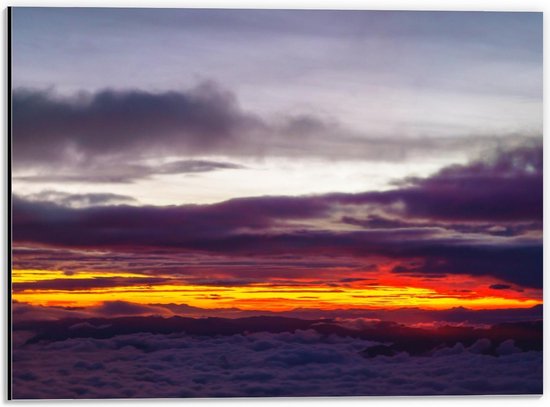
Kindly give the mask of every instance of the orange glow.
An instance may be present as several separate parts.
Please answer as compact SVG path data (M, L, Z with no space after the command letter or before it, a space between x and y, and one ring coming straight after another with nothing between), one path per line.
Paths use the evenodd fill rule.
M530 307L542 303L542 293L487 289L491 281L463 276L450 276L443 279L425 281L420 278L398 276L380 270L376 283L357 282L333 287L305 281L296 281L297 285L280 284L274 281L265 283L242 286L223 286L191 285L177 282L159 285L137 285L79 290L65 290L51 289L15 291L12 299L34 305L84 307L94 306L106 301L120 300L142 304L185 304L206 309L221 308L238 308L244 310L282 311L297 308L313 308L322 310L359 308L372 309L380 308L389 309L412 307L427 309L447 309L455 307L464 307L472 309L489 309ZM69 278L90 279L101 277L122 277L136 279L147 277L139 274L110 272L82 272L66 275L59 271L33 270L13 270L13 282L27 282Z

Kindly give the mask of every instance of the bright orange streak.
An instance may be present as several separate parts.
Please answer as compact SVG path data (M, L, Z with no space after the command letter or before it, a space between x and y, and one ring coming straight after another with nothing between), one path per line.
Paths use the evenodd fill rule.
M384 285L344 285L336 288L317 285L308 285L305 281L302 286L266 283L243 286L222 287L216 286L175 284L165 285L136 285L124 287L100 288L81 290L29 290L13 292L13 300L38 305L76 306L81 307L94 306L106 301L122 300L142 304L185 304L206 309L219 308L236 308L248 310L282 311L299 307L320 309L324 310L358 308L372 309L381 308L387 309L407 307L417 307L427 309L446 309L460 306L472 309L486 309L530 307L542 303L542 299L525 297L508 297L497 292L475 293L462 293L457 290L444 290L433 287L420 287L411 285L416 281L404 279L409 285L388 284ZM83 272L66 277L62 272L34 270L13 270L14 281L27 282L62 278L128 277L137 279L145 276L128 273L113 273Z

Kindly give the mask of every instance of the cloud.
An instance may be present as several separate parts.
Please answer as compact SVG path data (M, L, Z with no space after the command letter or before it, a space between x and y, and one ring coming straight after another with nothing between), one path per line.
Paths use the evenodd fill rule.
M14 331L34 331L35 335L27 340L27 345L44 341L63 341L70 338L109 338L132 333L171 334L185 333L190 335L207 336L222 336L239 334L268 332L283 335L298 331L308 331L307 335L300 336L300 342L315 342L319 336L331 338L335 336L366 339L387 344L382 348L366 349L364 357L374 357L380 354L393 355L404 352L410 355L421 356L429 355L440 349L460 342L472 352L495 355L499 344L511 337L522 351L542 350L542 320L509 322L486 327L458 326L450 326L443 324L419 327L414 325L404 325L389 321L380 321L370 320L364 324L355 324L327 319L306 320L275 315L264 315L234 318L193 318L177 316L162 319L162 306L145 306L120 302L108 302L91 310L104 315L110 311L126 316L116 317L108 313L106 317L88 319L61 319L56 321L24 320L17 319L14 324ZM150 316L140 316L148 312Z
M100 288L150 285L163 283L169 281L163 278L147 277L128 278L114 277L97 277L93 278L83 278L59 279L45 280L33 282L18 282L12 283L12 289L16 292L27 290L86 290L96 288Z
M366 203L385 205L389 215L405 217L407 222L413 219L425 219L445 221L542 221L542 201L543 148L540 140L509 149L498 151L485 160L478 160L466 165L455 165L444 168L434 175L424 178L409 178L399 183L400 188L382 192L368 192L360 194L340 195L340 202L357 204ZM375 222L385 227L392 226L387 219L374 217L368 220L366 224Z
M14 351L13 386L15 398L102 398L109 397L128 398L153 397L179 398L184 397L333 396L463 394L542 394L542 351L519 352L512 338L500 342L498 356L472 352L487 342L482 340L472 347L460 343L427 356L415 357L402 352L392 357L380 356L368 359L361 354L364 349L376 346L377 342L363 338L325 334L309 329L299 329L294 331L241 333L221 336L197 336L184 333L154 334L143 332L98 339L89 337L71 338L60 341L45 341L18 346Z
M15 324L28 321L51 321L65 319L78 319L98 317L145 316L172 316L176 313L166 306L145 305L118 300L116 301L106 301L97 306L81 307L72 307L50 306L33 305L14 301L12 304L12 315ZM69 331L83 327L98 327L86 321L69 326ZM187 308L196 315L200 315L201 309L192 307ZM109 324L98 324L99 328L109 326ZM186 306L182 305L177 307L182 310Z
M119 316L142 315L173 315L168 309L163 307L139 304L122 301L107 301L96 307L90 307L89 310L94 313L101 316Z
M157 165L133 164L122 164L118 162L103 162L99 165L91 164L84 168L80 168L81 172L71 170L60 173L55 172L45 174L17 176L13 179L29 182L44 183L42 182L83 183L130 183L142 179L148 179L156 175L167 174L195 174L221 170L234 169L245 169L245 166L227 162L204 160L180 160Z
M11 310L14 321L43 320L56 320L66 318L84 318L93 316L94 314L85 309L79 308L80 309L71 308L53 307L35 306L25 303L21 303L13 300Z
M334 318L342 325L354 329L360 329L380 321L391 321L401 324L412 326L427 324L427 326L453 325L470 326L485 326L508 322L529 321L543 320L542 305L529 308L475 310L459 307L443 310L430 310L415 308L368 310L361 309L339 310L321 312L313 310L296 310L288 313L289 316L307 318L317 317Z
M393 269L397 273L415 275L436 275L455 274L488 275L515 284L532 287L542 287L542 146L535 144L501 152L491 159L444 169L429 178L408 180L401 187L387 191L352 194L339 193L296 197L270 196L234 199L210 205L152 206L131 206L123 205L82 208L69 208L45 201L34 201L13 196L13 239L17 245L42 244L60 248L143 251L159 250L232 256L250 256L259 264L261 256L318 256L322 253L357 259L382 257L403 260L418 259L415 267ZM366 213L366 222L355 221L358 213ZM352 228L341 228L342 220Z
M25 200L42 202L45 201L53 202L61 206L76 207L98 206L103 205L110 205L134 203L135 199L129 196L110 193L100 193L74 194L51 190L43 190L42 192L26 195Z
M490 285L489 288L497 290L506 290L512 288L510 285L504 284L492 284L494 285Z
M542 143L536 142L509 150L498 151L492 159L474 162L468 165L456 165L445 168L433 176L427 178L410 180L414 185L396 194L406 202L406 214L418 217L425 216L434 219L501 220L542 220L542 201L543 148Z
M243 310L236 308L206 308L195 307L184 304L151 304L147 305L120 301L108 301L96 306L83 308L75 307L51 307L26 304L15 301L13 305L13 315L15 324L20 321L37 320L57 320L65 318L73 318L125 316L139 315L144 316L169 316L237 318L257 316L276 316L309 320L329 319L346 328L357 330L370 326L381 321L388 321L409 326L434 326L447 325L470 326L487 326L502 323L524 321L537 321L543 318L543 306L539 305L529 308L519 308L476 310L460 307L443 310L430 310L417 308L383 309L343 309L323 310L311 308L298 308L286 311L271 311Z
M204 82L189 90L152 93L141 90L119 90L107 89L93 93L80 93L73 96L61 96L52 91L18 88L13 91L13 158L15 179L33 182L129 182L157 174L191 173L241 168L235 164L193 158L209 156L254 157L305 157L360 160L393 161L453 151L478 151L482 148L517 142L518 136L451 137L378 137L348 129L333 119L298 113L280 118L259 116L241 108L235 95L215 82ZM180 156L180 160L173 163L162 163L157 167L146 164L146 159L157 159Z
M51 92L22 89L14 90L13 103L14 162L20 166L29 162L72 158L84 162L94 156L136 154L146 149L170 154L175 149L183 149L197 154L217 149L231 148L241 133L263 126L258 119L241 111L233 95L221 89L213 83L204 83L186 92L168 92L156 94L140 91L122 91L106 90L93 94L80 94L71 98L57 96Z
M222 169L240 169L245 168L241 165L234 164L230 163L210 161L206 160L182 160L173 162L162 165L156 168L156 173L161 174L197 173L212 171Z
M461 233L501 236L514 236L521 235L529 231L533 231L540 230L542 225L539 221L516 222L512 223L495 225L494 219L488 223L479 222L471 223L451 221L444 222L420 220L421 221L406 221L400 218L393 218L376 215L369 215L365 218L357 218L350 216L343 216L341 221L346 224L368 229L395 229L418 228L432 228L444 229Z

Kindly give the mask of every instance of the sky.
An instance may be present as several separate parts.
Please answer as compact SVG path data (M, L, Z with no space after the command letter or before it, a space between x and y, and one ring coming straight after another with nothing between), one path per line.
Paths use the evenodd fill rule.
M542 17L536 13L327 11L272 10L211 10L18 8L13 11L13 171L15 299L36 304L95 304L123 296L139 303L155 300L211 308L270 309L407 306L495 308L536 305L542 300Z
M541 328L543 291L542 13L268 10L14 8L12 16L12 298L15 398L266 396L291 395L440 394L540 393L542 380ZM409 370L423 373L413 381L401 373ZM188 357L210 360L208 369ZM372 357L372 371L360 364Z
M464 163L509 139L513 143L542 133L542 17L538 13L313 11L309 10L241 10L49 9L32 8L14 10L13 63L14 104L31 103L25 110L15 109L15 126L24 122L20 143L14 142L16 188L26 195L49 189L70 193L105 193L104 181L120 181L116 193L133 197L143 204L211 203L242 196L291 195L388 189L394 181L413 175L426 176L451 163ZM209 160L223 166L193 165L185 160ZM36 144L34 135L38 128L44 131L44 145ZM156 166L177 162L155 171L141 166ZM47 103L37 110L33 105L44 97Z

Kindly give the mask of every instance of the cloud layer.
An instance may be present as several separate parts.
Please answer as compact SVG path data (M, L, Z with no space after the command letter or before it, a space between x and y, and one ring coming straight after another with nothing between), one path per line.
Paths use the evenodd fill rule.
M430 275L461 274L489 276L525 287L542 287L542 146L537 143L502 152L489 160L446 168L428 178L407 180L397 188L388 191L292 197L272 196L234 199L210 205L152 206L130 206L124 205L83 208L73 208L46 201L29 200L15 196L13 200L13 237L16 245L45 245L51 247L121 252L160 251L166 255L175 251L186 256L199 255L248 256L260 264L264 256L296 256L304 259L324 255L355 259L395 259L402 263L392 271L401 275Z
M482 353L488 345L488 340L481 340L467 347L460 344L442 349L428 357L412 357L406 353L365 359L361 352L378 344L369 340L332 335L324 335L312 330L297 330L293 332L270 333L262 332L217 337L191 336L184 334L156 335L145 333L118 336L108 339L78 338L55 342L45 342L18 346L14 353L14 397L19 399L32 398L139 398L329 396L468 394L540 394L542 390L542 351L520 352L511 340L501 344L498 357Z
M424 157L435 152L474 151L516 141L519 136L449 137L382 137L350 130L333 119L309 114L288 115L276 118L263 117L246 111L240 107L234 94L213 82L205 82L189 90L154 93L149 91L108 89L94 93L80 93L71 97L58 95L51 91L18 88L13 91L13 161L17 180L37 182L86 182L105 183L130 182L160 174L194 173L224 169L240 169L241 165L196 157L290 157L380 161L399 161L415 157ZM179 157L179 161L147 164L146 159L162 160L167 157Z

